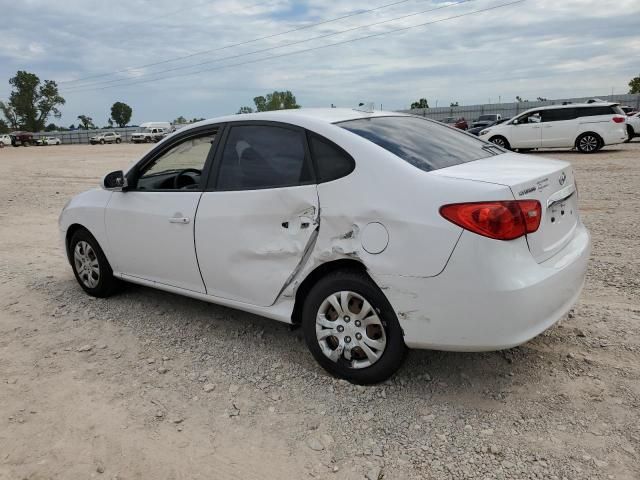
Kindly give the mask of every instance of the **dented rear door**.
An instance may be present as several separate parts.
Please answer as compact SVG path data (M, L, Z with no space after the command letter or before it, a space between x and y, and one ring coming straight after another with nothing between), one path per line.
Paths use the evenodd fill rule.
M216 154L214 185L202 194L196 215L195 230L195 245L198 262L207 294L259 306L272 305L292 274L299 266L317 236L319 209L318 195L312 171L303 130L274 123L242 122L232 126L224 133L223 146Z

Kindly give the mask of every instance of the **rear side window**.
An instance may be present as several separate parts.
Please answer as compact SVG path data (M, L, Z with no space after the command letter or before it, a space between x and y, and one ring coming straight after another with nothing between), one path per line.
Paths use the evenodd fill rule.
M319 183L331 181L346 176L354 170L355 164L353 158L341 149L332 143L315 135L309 134L309 146L316 165L318 178Z
M558 109L541 110L542 117L542 121L545 122L562 121L576 119L576 109L572 108L556 108Z
M577 109L578 117L594 116L605 115L610 115L618 113L612 106L593 106L591 107L585 107Z
M304 134L300 131L281 127L260 125L236 126L232 127L228 136L222 156L217 185L218 190L245 190L284 187L307 184L313 181L313 176L308 159L305 154Z
M431 171L456 165L488 157L496 154L486 148L486 143L464 133L428 120L416 117L390 116L358 119L338 123L336 124L370 141L394 154L423 171Z

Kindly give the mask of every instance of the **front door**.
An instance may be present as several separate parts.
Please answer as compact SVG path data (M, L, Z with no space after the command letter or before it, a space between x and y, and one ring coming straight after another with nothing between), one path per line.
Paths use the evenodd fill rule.
M316 234L319 211L318 196L310 160L307 153L305 133L302 129L279 124L244 122L228 128L224 147L216 156L212 186L204 192L200 202L195 228L195 241L199 264L208 294L253 305L264 306L272 305L287 282L313 244Z
M512 148L537 148L541 147L542 130L541 127L541 119L540 112L532 112L524 116L519 117L517 123L513 123L510 127L509 137L509 141Z
M131 189L124 192L114 192L106 209L105 220L114 271L162 284L204 293L205 289L199 271L194 245L194 228L196 211L202 194L203 172L215 138L215 132L195 134L178 140L150 159L133 174Z

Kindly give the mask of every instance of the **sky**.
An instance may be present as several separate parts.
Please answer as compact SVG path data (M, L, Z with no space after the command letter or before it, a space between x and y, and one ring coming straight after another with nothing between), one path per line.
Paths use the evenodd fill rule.
M60 125L77 124L77 115L89 115L98 126L106 125L112 103L122 101L133 107L132 125L148 121L171 121L178 116L210 118L235 112L243 105L253 106L253 97L277 90L291 90L302 107L356 106L359 102L373 102L387 110L403 109L423 96L431 106L515 101L516 96L533 100L538 97L555 98L627 93L629 80L640 74L640 0L527 0L500 7L515 0L347 0L331 2L319 0L193 0L185 3L172 0L94 1L0 0L0 100L6 100L10 91L9 79L20 69L35 73L42 79L55 80L66 102L61 119L49 119Z

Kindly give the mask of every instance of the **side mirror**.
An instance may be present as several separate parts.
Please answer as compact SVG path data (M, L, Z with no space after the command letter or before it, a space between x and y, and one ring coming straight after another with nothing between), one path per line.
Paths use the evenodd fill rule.
M519 122L518 119L514 119L512 122L513 125L518 125Z
M102 185L104 189L108 190L117 191L121 191L126 190L127 186L127 180L122 170L114 171L108 174L103 178Z

